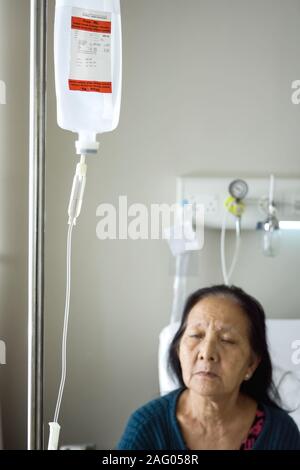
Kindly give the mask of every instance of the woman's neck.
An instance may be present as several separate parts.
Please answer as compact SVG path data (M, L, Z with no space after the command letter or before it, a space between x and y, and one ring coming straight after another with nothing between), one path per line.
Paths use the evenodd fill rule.
M179 413L193 421L203 425L209 423L209 427L222 426L232 422L237 413L242 409L249 404L250 399L240 394L238 390L228 395L220 397L202 396L188 389L181 396L182 400L179 404Z

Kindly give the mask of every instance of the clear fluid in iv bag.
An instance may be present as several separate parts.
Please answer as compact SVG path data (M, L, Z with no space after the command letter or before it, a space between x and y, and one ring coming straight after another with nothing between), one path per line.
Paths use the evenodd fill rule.
M120 0L56 0L54 41L55 69L55 77L57 101L57 116L58 124L61 128L87 136L95 139L96 134L114 130L118 125L120 110L122 70L122 48L121 25Z

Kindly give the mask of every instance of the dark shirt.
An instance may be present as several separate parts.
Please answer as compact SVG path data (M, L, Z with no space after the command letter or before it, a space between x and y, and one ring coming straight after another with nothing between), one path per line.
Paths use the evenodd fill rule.
M164 396L154 399L135 411L131 416L121 439L116 448L118 450L188 450L183 437L176 415L176 408L178 397L185 388L180 388ZM290 416L284 410L260 403L258 409L262 410L265 416L263 426L260 433L252 444L253 444L252 450L300 450L300 433L296 424Z

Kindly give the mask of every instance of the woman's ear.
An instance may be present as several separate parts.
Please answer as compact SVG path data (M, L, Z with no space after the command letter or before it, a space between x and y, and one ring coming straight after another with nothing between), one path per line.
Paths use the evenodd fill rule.
M261 357L258 357L256 354L252 353L250 361L248 368L248 370L246 375L249 376L248 379L252 376L259 365L261 361Z

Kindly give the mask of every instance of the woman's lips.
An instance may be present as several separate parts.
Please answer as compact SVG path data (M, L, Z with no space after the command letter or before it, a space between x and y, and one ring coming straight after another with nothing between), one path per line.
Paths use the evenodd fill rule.
M198 371L200 372L196 372L195 375L197 375L201 377L210 378L217 378L218 376L218 375L212 372Z

